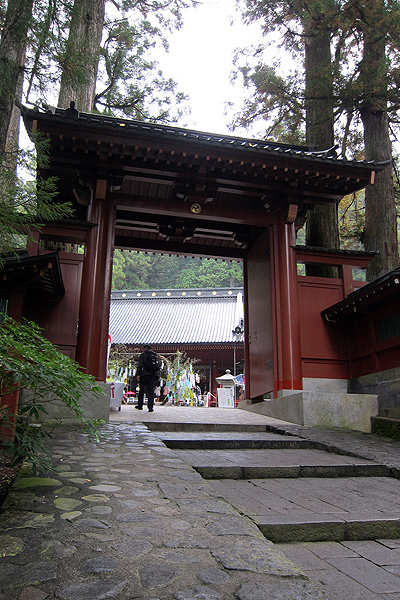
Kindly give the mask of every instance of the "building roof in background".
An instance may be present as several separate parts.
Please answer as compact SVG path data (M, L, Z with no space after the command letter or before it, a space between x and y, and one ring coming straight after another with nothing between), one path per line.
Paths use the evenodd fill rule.
M26 250L17 250L6 254L2 254L0 264L0 272L2 276L0 287L2 291L6 292L23 286L30 290L34 290L40 295L42 299L52 302L58 302L65 293L58 252L51 252L41 255L29 256Z
M364 314L368 309L368 307L374 306L378 303L383 306L383 301L389 296L393 298L397 296L400 300L400 290L394 291L398 285L400 289L400 268L396 268L353 292L339 302L322 311L321 314L328 322L335 322L340 321L358 314Z
M235 338L232 332L243 317L242 288L216 288L214 289L143 290L131 290L113 291L111 295L109 330L112 344L149 345L172 344L201 344L234 342Z

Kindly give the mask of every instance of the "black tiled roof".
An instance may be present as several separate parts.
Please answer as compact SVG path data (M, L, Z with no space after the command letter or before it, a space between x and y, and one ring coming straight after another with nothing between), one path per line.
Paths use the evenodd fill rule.
M28 255L27 251L17 251L1 255L0 271L3 275L3 279L0 288L10 287L20 285L21 283L33 289L37 289L43 298L49 301L57 302L65 293L58 253L54 252L33 256Z
M173 138L217 146L251 150L270 154L287 155L332 162L340 164L354 164L359 166L363 165L378 170L384 167L392 161L381 162L373 161L362 161L342 159L337 158L336 147L319 150L314 147L280 143L270 140L260 140L213 133L204 132L163 124L124 119L117 117L113 117L102 114L78 112L74 107L67 110L51 107L44 111L36 107L35 111L71 121L76 121L93 125L100 125L103 130L119 128L157 137Z
M375 256L377 252L373 251L358 250L342 249L328 248L313 246L297 245L292 247L301 252L308 252L313 253L317 252L327 254L336 254L346 256Z
M400 267L389 272L377 279L354 291L341 301L322 311L321 314L326 320L334 322L339 321L363 309L368 305L376 304L378 302L389 293L390 294L395 286L399 286L398 296L400 301Z

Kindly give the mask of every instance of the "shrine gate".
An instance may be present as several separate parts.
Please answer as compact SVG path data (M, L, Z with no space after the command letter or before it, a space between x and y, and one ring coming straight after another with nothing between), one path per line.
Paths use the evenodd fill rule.
M358 285L353 279L352 270L356 266L365 268L372 255L296 248L296 227L303 223L306 212L318 204L334 204L344 196L361 189L372 182L379 165L337 159L333 151L318 151L305 147L198 132L170 126L133 121L93 114L77 113L72 104L69 110L24 110L24 122L30 134L40 133L50 141L49 164L38 171L41 177L56 176L60 202L72 202L75 216L67 221L46 224L36 235L36 242L28 247L30 257L58 251L65 294L58 303L31 302L27 315L44 327L47 337L101 382L106 378L107 339L113 252L115 248L228 259L244 261L244 272L246 397L251 405L265 397L276 398L303 391L304 379L344 380L350 377L348 356L320 315L320 311L341 300ZM336 266L337 274L333 279L297 276L297 263L330 263Z

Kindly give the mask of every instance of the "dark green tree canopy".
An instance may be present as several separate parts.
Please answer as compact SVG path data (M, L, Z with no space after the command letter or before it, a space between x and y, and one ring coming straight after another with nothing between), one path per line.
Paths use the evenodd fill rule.
M158 254L147 254L143 252L122 252L118 249L114 252L112 289L150 289L226 287L241 287L243 282L242 264L223 260L193 258L181 256L173 256Z

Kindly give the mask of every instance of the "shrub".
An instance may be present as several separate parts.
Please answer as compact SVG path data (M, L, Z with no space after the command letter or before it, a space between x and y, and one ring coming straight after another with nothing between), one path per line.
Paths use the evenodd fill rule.
M81 426L91 435L97 435L98 421L87 419L80 405L80 397L89 391L100 397L102 390L95 382L93 377L85 374L81 371L79 365L63 354L48 340L43 337L41 330L35 323L27 321L17 322L8 317L0 324L0 398L23 389L23 399L18 408L16 415L11 414L7 407L2 407L0 413L0 424L2 429L15 434L13 440L3 439L2 448L10 455L11 465L15 465L24 460L30 462L34 469L48 471L51 467L51 461L46 449L46 439L50 434L38 423L47 413L46 404L56 398L66 405Z

